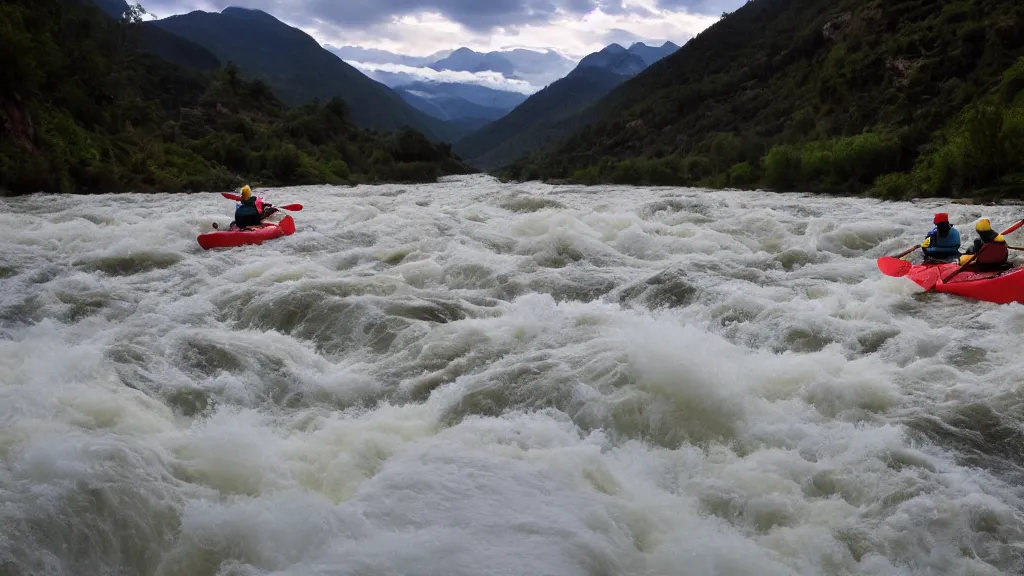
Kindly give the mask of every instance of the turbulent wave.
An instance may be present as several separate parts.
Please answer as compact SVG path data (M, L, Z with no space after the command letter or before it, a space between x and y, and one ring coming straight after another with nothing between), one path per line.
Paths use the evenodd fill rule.
M0 573L11 574L297 575L302 574L819 575L1013 574L1024 570L1022 338L1024 309L921 293L913 283L879 275L873 259L903 250L928 232L932 212L941 208L970 238L973 221L984 215L1005 226L1020 216L1009 208L892 203L791 194L658 188L504 185L486 177L463 177L433 185L265 190L274 203L303 202L296 234L255 247L203 252L194 236L226 222L233 205L218 195L22 196L0 205L0 459Z

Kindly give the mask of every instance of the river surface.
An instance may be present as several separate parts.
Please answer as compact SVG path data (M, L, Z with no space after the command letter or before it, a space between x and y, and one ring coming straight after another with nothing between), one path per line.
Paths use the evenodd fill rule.
M979 216L1002 229L1021 217L1019 209L694 189L509 185L474 175L423 186L303 187L262 191L275 204L301 202L296 234L257 246L203 252L195 235L229 223L234 204L217 194L179 195L34 196L0 200L0 573L14 575L587 575L998 575L1024 571L1024 306L1000 306L922 292L911 281L881 276L874 258L900 252L923 238L935 210L947 211L968 244Z

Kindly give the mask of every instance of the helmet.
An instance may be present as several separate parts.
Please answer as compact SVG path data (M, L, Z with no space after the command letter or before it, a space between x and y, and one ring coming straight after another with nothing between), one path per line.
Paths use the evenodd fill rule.
M936 213L933 219L933 224L945 223L949 224L948 213Z
M986 232L992 230L990 221L986 218L982 218L982 219L978 221L975 228L977 232Z
M241 196L243 200L248 200L251 196L251 190L249 186L245 184L241 190Z

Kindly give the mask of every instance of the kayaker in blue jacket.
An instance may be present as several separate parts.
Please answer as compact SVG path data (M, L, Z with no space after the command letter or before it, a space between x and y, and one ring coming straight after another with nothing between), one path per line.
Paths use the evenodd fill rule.
M936 213L933 219L934 226L921 245L926 259L936 261L952 261L957 259L960 255L961 238L958 230L949 223L948 214L944 213Z
M257 196L253 196L249 186L245 185L241 191L241 199L235 210L234 221L235 228L244 228L258 225L265 219L278 211L271 203L267 202L261 197Z
M992 229L990 219L982 218L976 225L975 229L979 236L960 259L960 264L965 264L970 261L973 255L978 254L972 265L982 269L999 268L1006 264L1009 254L1007 245L1003 236Z

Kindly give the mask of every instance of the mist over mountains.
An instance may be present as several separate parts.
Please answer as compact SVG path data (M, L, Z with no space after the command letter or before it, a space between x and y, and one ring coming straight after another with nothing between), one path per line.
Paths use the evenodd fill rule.
M351 45L322 45L306 33L261 10L228 7L218 12L195 11L143 23L149 48L163 58L186 67L206 70L232 62L245 77L262 80L284 102L294 107L339 96L348 104L353 121L360 126L388 131L410 126L436 142L448 142L465 161L478 168L490 169L515 160L580 124L582 111L616 87L680 48L673 42L612 44L577 61L551 49L514 48L481 52L462 46L421 56ZM122 0L96 0L111 16L122 14L128 5Z

